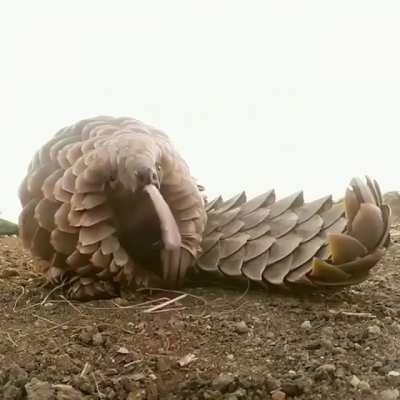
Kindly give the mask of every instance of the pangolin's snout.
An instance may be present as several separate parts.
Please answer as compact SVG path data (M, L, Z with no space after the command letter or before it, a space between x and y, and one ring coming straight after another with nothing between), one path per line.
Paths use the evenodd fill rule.
M144 187L144 186L149 185L154 185L159 188L160 186L159 178L157 174L152 168L148 167L141 167L135 171L135 174L137 178L139 184Z

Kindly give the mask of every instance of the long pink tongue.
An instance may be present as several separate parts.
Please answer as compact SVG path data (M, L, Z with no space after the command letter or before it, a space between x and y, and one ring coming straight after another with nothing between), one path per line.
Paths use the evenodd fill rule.
M154 205L154 207L160 221L160 224L162 239L166 250L171 250L179 248L181 244L181 238L179 230L175 220L170 209L168 205L162 196L159 190L153 185L146 185L143 190L148 194Z

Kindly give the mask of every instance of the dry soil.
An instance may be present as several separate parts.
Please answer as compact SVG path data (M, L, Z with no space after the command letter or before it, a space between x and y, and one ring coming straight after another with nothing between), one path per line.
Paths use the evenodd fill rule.
M263 289L227 288L206 285L188 288L179 293L158 291L127 294L118 299L83 303L72 303L64 297L62 290L46 286L43 278L32 272L34 262L16 237L0 238L0 397L5 400L28 399L34 400L103 399L137 400L142 399L339 399L395 399L399 397L400 383L400 246L397 242L400 232L393 230L393 242L386 256L366 282L340 291L298 295L294 294L270 292ZM166 301L179 296L180 300L165 306Z

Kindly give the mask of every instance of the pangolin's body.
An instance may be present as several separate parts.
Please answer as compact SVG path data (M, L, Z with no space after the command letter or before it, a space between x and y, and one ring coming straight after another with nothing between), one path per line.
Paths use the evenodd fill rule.
M63 280L69 285L71 297L83 299L115 295L121 285L133 287L158 285L176 286L182 284L188 271L196 271L278 285L345 285L363 280L382 256L388 233L389 210L383 204L377 183L354 179L343 203L334 204L330 196L305 204L301 192L277 201L272 190L248 201L243 193L225 202L220 198L206 204L201 188L191 176L187 165L164 133L131 118L98 117L79 122L60 131L35 154L20 189L20 197L23 208L20 218L20 235L25 246L36 256L45 261L43 271L51 282Z

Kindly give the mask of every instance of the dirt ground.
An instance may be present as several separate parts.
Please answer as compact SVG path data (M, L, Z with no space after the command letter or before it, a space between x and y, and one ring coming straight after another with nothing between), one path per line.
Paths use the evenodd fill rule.
M62 290L44 286L44 279L31 272L33 262L15 237L1 238L0 246L0 397L5 400L30 399L38 400L119 399L137 400L142 399L311 399L374 399L387 400L399 398L400 382L400 243L400 231L393 231L394 242L384 260L375 270L370 279L362 284L341 291L298 295L270 292L259 289L220 288L213 286L192 287L178 293L157 291L136 293L112 300L73 304L64 297ZM167 305L162 303L181 295L179 300Z

